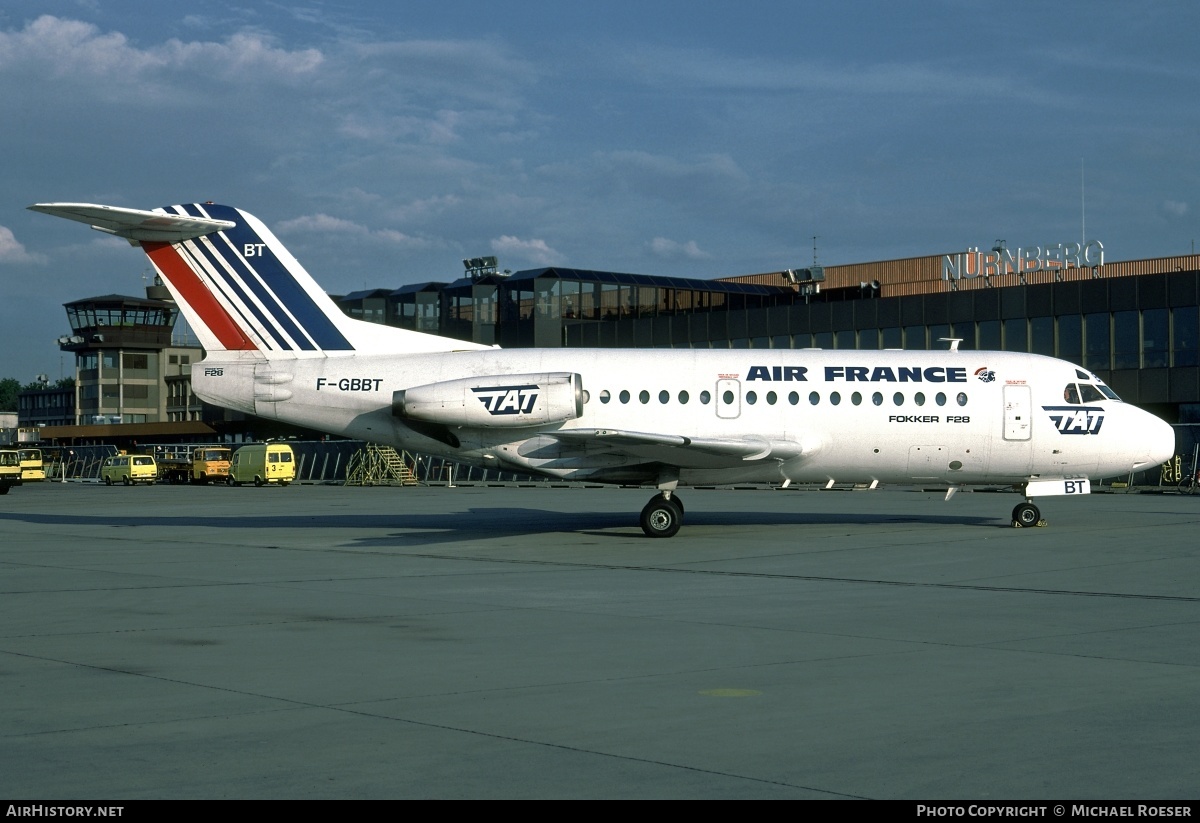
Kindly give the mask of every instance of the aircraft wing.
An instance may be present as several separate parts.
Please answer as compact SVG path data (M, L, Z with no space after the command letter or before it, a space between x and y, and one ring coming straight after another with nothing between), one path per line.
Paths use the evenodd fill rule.
M82 203L44 203L28 206L31 210L84 223L97 230L125 238L134 243L144 241L174 243L235 227L235 223L231 221L176 215L169 215L151 211Z
M711 438L610 429L592 429L563 430L546 433L562 443L585 447L590 453L609 453L662 462L681 467L696 467L733 466L743 462L767 459L785 460L801 455L804 450L801 443L791 440L765 438L751 435L734 438Z

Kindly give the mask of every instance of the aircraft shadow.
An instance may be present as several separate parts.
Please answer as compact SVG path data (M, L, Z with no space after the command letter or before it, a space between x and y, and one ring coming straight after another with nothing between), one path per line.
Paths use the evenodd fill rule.
M244 516L180 516L0 513L0 521L16 521L45 526L85 526L103 534L104 529L151 528L198 528L251 530L332 529L361 547L424 545L552 533L572 533L612 539L647 539L640 530L637 511L601 512L590 511L568 512L506 507L475 507L459 513L407 513ZM925 526L970 526L1011 527L1003 515L987 517L905 514L881 514L837 512L719 511L689 511L677 541L686 540L689 529L698 527L837 526L877 527L900 524L919 524ZM387 535L368 535L366 532L386 530Z

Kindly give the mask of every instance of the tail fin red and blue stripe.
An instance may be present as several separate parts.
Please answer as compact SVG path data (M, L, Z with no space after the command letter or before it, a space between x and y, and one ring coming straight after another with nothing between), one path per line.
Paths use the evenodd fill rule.
M54 203L30 206L33 210L90 224L95 229L126 238L134 245L141 245L173 295L206 352L258 352L265 357L300 357L353 352L425 352L484 348L478 345L356 320L345 315L267 227L254 216L235 208L208 203L173 206L147 211L88 204Z
M342 314L297 261L264 225L252 216L226 206L193 204L165 209L166 213L232 223L231 227L207 235L174 243L141 242L144 249L181 304L188 304L225 350L255 349L270 352L346 351L355 349L335 317Z

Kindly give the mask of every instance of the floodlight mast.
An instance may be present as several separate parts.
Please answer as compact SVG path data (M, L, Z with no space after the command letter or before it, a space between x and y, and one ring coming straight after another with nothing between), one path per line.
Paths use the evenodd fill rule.
M498 261L496 256L485 256L485 257L463 258L463 263L467 276L474 280L478 280L486 276L497 274Z

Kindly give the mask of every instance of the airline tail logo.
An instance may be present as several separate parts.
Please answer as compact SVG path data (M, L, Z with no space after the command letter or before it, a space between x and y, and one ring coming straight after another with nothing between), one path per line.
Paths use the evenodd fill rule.
M354 348L310 290L316 286L299 264L261 223L251 216L227 206L194 204L166 208L169 214L227 220L237 224L232 228L175 243L143 242L143 246L156 267L193 311L189 320L201 322L215 340L206 341L207 348L293 352L349 350Z

